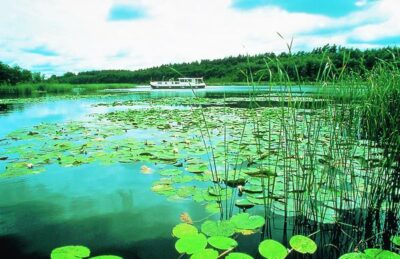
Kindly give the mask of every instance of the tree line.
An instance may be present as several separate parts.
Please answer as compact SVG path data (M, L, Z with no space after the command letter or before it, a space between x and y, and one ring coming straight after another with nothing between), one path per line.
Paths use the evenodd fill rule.
M67 73L62 76L52 76L50 80L63 83L81 84L90 83L132 83L136 84L147 83L153 80L168 80L172 78L183 77L203 77L206 82L245 82L252 73L254 80L271 81L281 81L282 71L288 78L285 79L295 82L311 82L319 80L323 74L324 70L328 68L330 75L341 74L341 76L349 75L362 77L375 66L378 62L397 62L400 52L400 48L396 47L389 47L377 49L372 49L362 50L355 48L349 48L333 45L326 45L308 52L302 51L291 53L284 52L279 54L271 53L267 53L250 56L242 55L212 60L202 60L189 63L171 64L133 71L127 70L112 70L90 71L82 72L75 74L71 73Z
M135 70L111 70L89 71L76 73L68 72L61 76L53 75L45 81L56 83L85 84L94 83L121 83L146 84L153 80L167 80L180 77L203 77L206 82L222 83L227 82L246 82L251 75L256 80L278 82L284 80L295 82L313 82L319 80L326 75L359 77L363 79L373 67L382 62L394 62L400 67L399 57L400 53L400 47L389 47L363 50L332 45L326 45L307 52L302 50L294 53L283 52L279 54L271 53L265 53L251 56L241 55L212 60L207 59L190 63L168 64L150 68ZM37 82L43 80L42 75L17 67L12 67L0 62L0 84L15 84L21 82Z
M39 73L35 73L30 71L26 69L23 69L18 66L13 67L1 62L0 63L0 85L15 85L18 83L30 82L34 83L43 81L44 77Z

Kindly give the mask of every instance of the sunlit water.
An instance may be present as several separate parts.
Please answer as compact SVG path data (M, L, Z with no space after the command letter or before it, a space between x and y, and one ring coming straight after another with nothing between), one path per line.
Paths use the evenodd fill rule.
M171 228L179 222L180 212L187 212L196 220L208 216L201 204L186 200L170 202L165 197L151 192L151 183L160 178L158 174L143 175L139 173L142 163L126 164L119 163L107 166L94 163L75 167L66 168L55 165L48 166L46 172L37 175L0 179L0 253L11 258L48 258L52 249L59 246L77 244L88 246L94 255L105 254L114 254L129 258L175 258L179 256L174 248L174 240L171 236ZM129 100L144 100L148 98L183 96L193 96L192 90L153 90L146 88L139 88L126 93L120 93L105 97L99 96L79 99L57 98L35 103L15 104L3 106L0 112L0 141L9 133L19 129L28 129L41 123L55 123L91 119L90 114L112 111L113 107L94 107L93 104ZM247 93L248 87L209 87L204 90L196 90L196 94L202 97L230 95ZM155 132L139 129L129 133L139 139L154 136ZM0 161L0 174L4 169L6 161ZM260 91L266 91L268 87L262 87ZM243 250L250 249L244 244ZM251 249L248 253L256 254Z

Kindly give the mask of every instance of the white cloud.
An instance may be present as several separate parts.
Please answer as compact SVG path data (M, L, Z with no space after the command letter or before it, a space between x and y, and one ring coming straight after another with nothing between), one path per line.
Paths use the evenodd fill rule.
M368 0L357 0L355 4L356 6L360 7L364 6L368 4Z
M102 0L69 1L59 0L36 1L28 0L1 1L0 19L0 60L6 60L27 68L43 64L53 64L56 73L97 69L134 69L167 63L209 59L248 53L277 52L286 50L285 43L275 33L279 32L289 39L295 37L295 44L308 49L326 43L333 43L345 45L349 38L368 40L400 33L400 22L396 11L399 4L397 0L382 0L375 3L365 10L340 19L336 19L303 13L290 13L282 9L265 7L243 12L232 9L230 0L128 0L124 1ZM123 4L131 4L146 9L146 19L124 21L108 21L110 8L116 3ZM334 35L314 35L302 36L306 33L325 28L340 28L349 24L356 27L345 33ZM59 56L43 56L22 51L39 46L44 46L60 54ZM367 20L371 24L364 25ZM360 5L365 1L359 1Z
M364 14L365 16L374 17L377 21L373 23L362 25L352 31L352 37L359 40L369 41L374 40L381 38L387 37L400 36L400 17L398 13L400 9L400 1L396 0L382 0L380 1L376 1L375 5L367 10Z

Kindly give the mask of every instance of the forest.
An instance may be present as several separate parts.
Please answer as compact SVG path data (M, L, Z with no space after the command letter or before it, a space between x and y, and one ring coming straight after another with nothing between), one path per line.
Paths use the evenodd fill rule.
M189 63L171 64L133 71L125 70L113 70L91 71L81 72L77 74L67 73L60 77L54 76L48 80L64 83L78 84L91 83L147 83L152 80L166 80L183 76L188 77L203 77L207 83L218 83L245 82L248 78L250 70L254 76L254 80L279 82L279 70L285 71L291 82L314 82L320 79L319 73L323 67L327 65L331 66L331 71L340 73L343 68L345 73L353 78L356 75L362 77L373 68L376 63L381 61L392 62L400 55L400 48L396 47L390 47L375 49L360 50L360 49L342 47L334 45L327 45L308 52L302 51L291 53L284 52L279 54L267 53L250 56L241 55L234 57L228 57L220 59L210 60L203 60Z
M19 66L15 66L13 67L6 64L0 61L0 85L15 85L18 83L27 83L29 82L34 83L43 81L44 79L43 75L39 73L35 73L30 71L26 69L20 68Z
M14 85L18 83L46 81L52 83L83 84L98 84L121 83L146 84L152 80L166 80L179 77L203 77L207 83L220 83L247 82L251 71L255 81L261 81L280 82L279 71L284 71L290 82L305 83L315 82L321 79L320 71L328 65L332 75L340 74L343 79L347 76L352 78L357 77L363 78L378 62L394 62L400 67L398 59L400 52L400 47L388 47L377 49L369 49L363 50L332 45L326 45L307 52L302 50L294 53L283 52L279 54L269 53L248 56L242 55L212 60L202 60L189 63L169 64L132 71L128 70L113 70L85 71L77 73L67 72L61 76L53 75L45 80L41 73L34 73L16 66L12 67L0 62L0 84Z

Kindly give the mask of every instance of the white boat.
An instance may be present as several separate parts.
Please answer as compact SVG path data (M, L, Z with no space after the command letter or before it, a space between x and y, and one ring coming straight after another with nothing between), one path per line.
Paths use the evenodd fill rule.
M151 81L150 84L153 89L190 89L205 88L206 84L204 83L203 78L178 78L178 80L158 81Z

